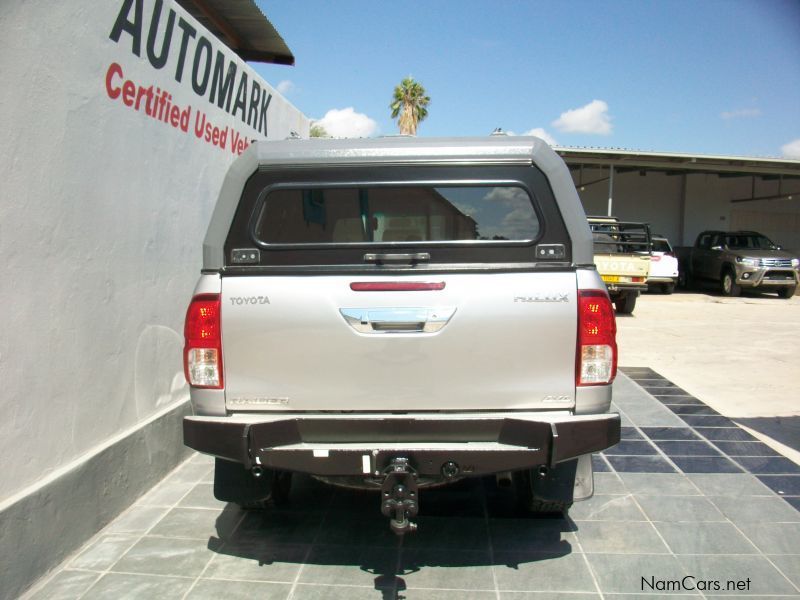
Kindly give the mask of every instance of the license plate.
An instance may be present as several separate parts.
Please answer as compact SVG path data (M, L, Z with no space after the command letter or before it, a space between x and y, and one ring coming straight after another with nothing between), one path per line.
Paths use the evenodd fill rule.
M602 279L604 282L615 283L620 281L620 277L618 276L602 275Z

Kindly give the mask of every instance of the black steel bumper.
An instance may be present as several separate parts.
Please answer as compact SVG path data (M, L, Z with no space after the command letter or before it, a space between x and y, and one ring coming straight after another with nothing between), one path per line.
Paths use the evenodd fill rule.
M615 414L558 417L545 419L502 417L474 418L411 418L401 417L373 418L275 417L260 422L251 418L190 416L184 419L184 443L195 450L243 464L246 469L256 466L327 476L364 475L373 476L384 471L394 457L407 457L418 475L440 475L444 466L450 463L458 464L460 475L481 475L544 466L551 467L560 462L605 449L617 443L620 438L620 416Z

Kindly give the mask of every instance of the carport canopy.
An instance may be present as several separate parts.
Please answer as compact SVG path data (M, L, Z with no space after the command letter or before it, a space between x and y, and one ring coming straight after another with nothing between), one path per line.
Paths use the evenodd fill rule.
M246 61L294 65L295 58L280 34L252 0L176 0L179 4L204 26Z
M579 171L585 166L609 168L609 176L598 180L584 182L581 177L578 181L584 186L605 181L613 182L613 175L629 172L661 172L669 175L692 174L715 174L722 178L739 177L758 177L763 181L775 180L796 183L800 182L800 160L781 158L740 157L696 154L681 154L612 149L575 148L555 147L556 152L563 158L572 172ZM792 194L800 194L800 189L795 185L788 186L785 194L781 184L778 193L767 196L755 196L733 199L732 202L791 198ZM613 190L610 186L610 197Z
M757 230L800 252L800 160L796 159L656 152L621 149L555 147L554 150L566 161L587 214L614 215L622 219L647 222L659 232L680 244L690 244L701 231L708 229L732 230L745 229Z

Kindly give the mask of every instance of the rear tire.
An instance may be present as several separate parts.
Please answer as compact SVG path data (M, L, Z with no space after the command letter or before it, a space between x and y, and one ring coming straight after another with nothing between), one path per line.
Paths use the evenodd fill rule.
M267 470L261 478L270 478L269 484L270 490L267 496L263 499L257 500L239 501L235 503L244 510L262 510L277 507L283 507L289 505L289 495L291 487L291 483L292 473L287 471Z
M689 289L692 287L693 283L692 279L685 265L681 265L679 270L678 279L677 283L679 288L684 289Z
M788 286L779 288L777 293L779 297L785 299L789 299L795 295L797 288L797 284L792 286Z
M558 465L549 471L546 477L540 476L537 469L528 469L513 472L512 477L516 491L518 507L522 512L545 516L565 516L573 503L575 477L578 461L576 459Z
M636 303L637 295L633 293L627 293L617 298L614 302L616 310L616 312L622 314L631 314L634 310Z
M721 287L721 291L724 296L731 297L738 297L741 293L741 287L736 282L735 274L733 270L728 268L722 272Z
M674 292L675 284L673 283L666 283L662 285L661 289L662 293L666 295L670 295Z

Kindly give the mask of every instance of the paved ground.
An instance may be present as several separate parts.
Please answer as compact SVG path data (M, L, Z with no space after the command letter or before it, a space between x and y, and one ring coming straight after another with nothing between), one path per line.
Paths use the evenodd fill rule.
M725 298L709 293L677 293L671 296L645 295L640 297L633 316L618 318L620 365L649 365L724 415L747 427L774 447L800 464L800 395L797 390L800 379L800 295L788 300L765 294L752 294L738 298Z
M210 460L196 455L140 500L30 594L29 598L140 598L441 599L566 599L659 597L659 591L681 580L695 589L667 597L717 597L714 591L698 592L704 581L740 582L742 596L800 596L800 469L692 396L649 369L630 369L616 382L615 401L623 417L623 442L595 458L596 496L574 506L567 519L533 519L516 512L511 494L486 480L472 480L448 489L422 493L418 532L399 541L389 532L375 496L330 488L307 478L299 478L292 492L291 507L270 512L245 512L212 499Z

